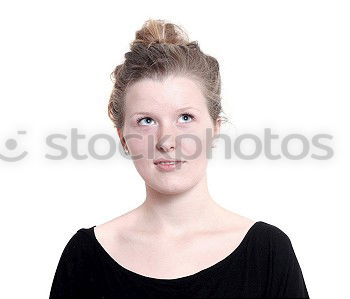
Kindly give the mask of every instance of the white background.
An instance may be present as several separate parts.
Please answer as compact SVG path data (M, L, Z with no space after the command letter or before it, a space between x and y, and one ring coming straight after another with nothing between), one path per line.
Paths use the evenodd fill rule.
M322 141L334 150L333 158L326 160L314 160L310 154L325 154L311 144L309 156L301 160L269 160L263 154L254 160L241 160L234 155L231 159L223 159L223 143L219 143L208 169L209 189L214 199L226 208L255 220L261 220L281 228L291 238L311 298L336 298L348 294L349 244L348 222L349 180L349 82L350 77L349 6L347 1L172 1L86 1L2 1L0 13L1 42L0 69L0 154L13 157L26 150L29 155L17 162L0 161L1 206L0 213L1 234L0 275L2 298L48 298L53 276L62 251L69 239L78 229L103 223L134 208L143 202L145 195L144 184L130 160L124 159L119 152L107 160L93 159L87 150L87 143L93 134L108 133L119 145L119 139L107 114L107 105L112 86L110 75L116 65L121 63L135 33L148 18L165 19L184 27L191 40L198 40L203 51L217 58L221 68L223 109L231 121L221 132L234 136L246 133L256 134L263 140L264 129L269 128L280 137L273 143L274 154L280 153L281 140L290 133L303 134L309 140L318 133L332 134L333 139ZM75 128L86 137L79 142L79 153L89 155L85 160L74 159L70 153L66 159L56 161L45 158L45 154L58 155L57 151L46 146L46 135L57 133L68 135L60 144L70 149L70 128ZM95 150L102 154L109 150L105 141L99 141ZM18 141L17 149L9 150L4 144L9 138ZM16 134L20 130L26 130L26 135ZM297 152L301 145L296 142L294 146Z

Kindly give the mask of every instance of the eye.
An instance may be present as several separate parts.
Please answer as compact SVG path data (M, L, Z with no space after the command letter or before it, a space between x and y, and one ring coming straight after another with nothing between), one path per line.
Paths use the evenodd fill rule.
M146 120L148 121L145 123L149 124L149 121L148 120L152 120L152 118L148 117L142 117L137 119L137 123L140 124L142 120Z
M188 113L184 113L186 114L182 114L181 116L185 116L186 118L187 120L189 116L191 118L193 119L191 120L195 119L193 115Z
M137 119L137 124L144 126L141 123L141 121L145 120L146 122L146 126L151 123L149 122L153 120L153 119L149 117L141 117ZM185 113L180 116L184 117L186 120L190 117L192 120L196 118L191 114L189 113ZM187 122L189 121L185 121L185 123Z

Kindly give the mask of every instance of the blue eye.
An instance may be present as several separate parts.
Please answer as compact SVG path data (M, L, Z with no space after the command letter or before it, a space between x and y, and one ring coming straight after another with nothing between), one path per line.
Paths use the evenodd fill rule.
M184 113L186 114L182 114L181 116L186 116L186 118L190 117L193 121L194 117L194 116L188 113ZM187 122L187 121L186 120L186 122Z
M143 125L141 123L141 121L146 120L146 127L148 123L149 125L151 120L152 121L153 119L149 117L141 117L137 119L137 124ZM180 116L183 117L185 116L188 119L189 116L192 120L196 118L191 114L187 113L185 113ZM185 121L185 123L187 122L189 121Z
M144 120L153 120L149 117L142 117L137 119L137 123L140 124L141 121ZM148 121L147 123L149 123Z

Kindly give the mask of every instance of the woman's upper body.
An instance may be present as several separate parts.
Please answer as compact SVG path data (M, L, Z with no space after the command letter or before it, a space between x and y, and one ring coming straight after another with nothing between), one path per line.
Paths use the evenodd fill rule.
M124 62L116 67L113 73L115 81L108 107L109 115L114 123L123 147L130 155L137 171L144 181L146 189L146 200L141 206L124 216L97 227L82 228L71 238L63 252L57 268L51 291L51 298L176 298L180 297L221 298L272 296L279 297L306 297L307 293L300 269L289 238L278 228L261 221L256 222L225 210L214 201L209 192L206 170L214 138L219 135L222 119L221 114L221 83L218 61L201 50L197 42L191 42L176 25L158 20L150 20L138 31ZM123 187L124 195L132 185L126 182L116 182L114 195ZM230 180L228 175L220 175L215 178Z
M208 236L207 243L199 241L201 237L195 236L193 240L180 241L181 247L164 246L157 249L158 241L151 237L143 239L141 247L135 233L132 238L125 238L124 226L116 226L116 221L98 226L79 229L71 238L64 249L53 280L49 299L63 298L210 298L309 298L301 269L289 238L282 230L275 226L262 221L251 222L245 220L240 228L228 233L219 234L215 242ZM122 228L117 234L111 234L111 227L115 233ZM202 248L198 248L198 242L202 244ZM226 245L232 242L231 248Z

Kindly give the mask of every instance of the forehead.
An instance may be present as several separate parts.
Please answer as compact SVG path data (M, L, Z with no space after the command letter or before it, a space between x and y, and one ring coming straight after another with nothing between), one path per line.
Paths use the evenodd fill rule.
M205 100L199 85L199 83L192 79L180 76L170 76L161 81L150 79L143 79L133 84L128 90L125 98L126 104L126 112L131 113L136 112L141 109L165 111L166 110L179 109L187 106L191 106L198 109L202 108L205 104Z

